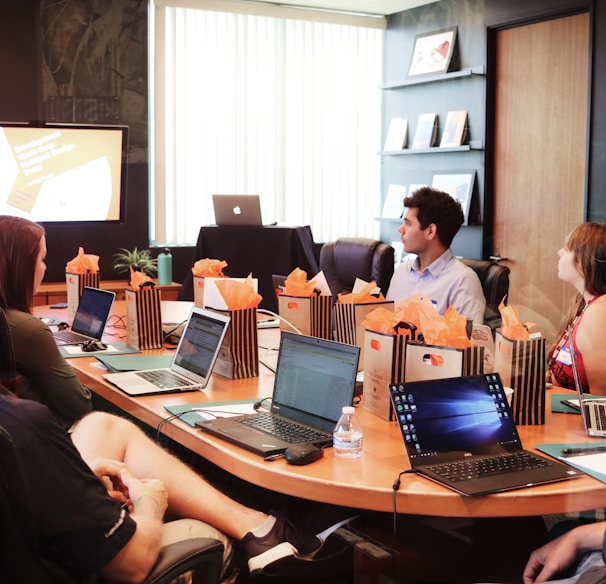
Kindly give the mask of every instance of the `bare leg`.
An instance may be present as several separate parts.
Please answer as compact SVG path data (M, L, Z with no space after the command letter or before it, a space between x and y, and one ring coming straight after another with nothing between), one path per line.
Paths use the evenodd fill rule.
M107 458L124 462L137 478L157 478L164 482L168 493L169 510L177 515L201 520L215 527L224 533L239 540L248 532L262 524L269 517L261 512L244 506L221 493L186 465L150 440L138 427L125 419L101 412L93 412L79 421L72 433L72 440L84 460L90 465L96 458Z

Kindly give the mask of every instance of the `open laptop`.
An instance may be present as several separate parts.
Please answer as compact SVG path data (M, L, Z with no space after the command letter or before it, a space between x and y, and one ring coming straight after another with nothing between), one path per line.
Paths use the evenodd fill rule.
M91 341L100 341L108 320L115 296L115 292L84 286L71 328L52 332L58 345L76 345Z
M464 495L482 495L574 478L583 474L556 460L524 450L509 408L499 373L488 374L390 385L390 395L412 470ZM488 471L498 465L505 466L505 471L499 474L492 474Z
M262 226L262 220L260 203L260 199L258 195L222 195L217 194L212 195L215 218L215 223L220 226Z
M219 352L230 321L230 316L193 306L189 318L179 342L170 367L147 370L104 374L104 378L129 395L133 396L199 390L206 386Z
M589 436L596 437L606 437L606 398L584 394L580 378L577 361L577 351L571 328L568 333L571 362L575 387L577 393L578 403L576 404L568 399L563 402L580 411L586 432Z
M331 446L333 430L342 412L342 407L352 403L359 357L359 347L329 340L282 331L270 412L249 414L233 417L226 417L195 422L198 428L267 458L271 458L281 454L294 443L312 443L319 447ZM278 436L274 431L284 424L295 428L297 435L292 437Z

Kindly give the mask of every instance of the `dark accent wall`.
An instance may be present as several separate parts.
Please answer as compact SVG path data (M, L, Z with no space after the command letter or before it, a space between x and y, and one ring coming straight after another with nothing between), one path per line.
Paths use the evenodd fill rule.
M28 122L34 120L66 122L102 123L95 119L48 119L48 96L109 96L117 94L119 105L119 117L106 122L129 125L129 157L127 166L125 223L119 224L46 224L48 255L46 281L61 281L64 277L65 263L77 254L79 246L83 246L86 252L100 255L101 279L123 279L124 275L113 272L112 259L118 248L149 247L149 210L147 108L148 89L147 84L148 55L147 44L147 3L136 0L120 0L105 4L106 14L97 14L98 3L86 0L66 6L43 0L22 0L3 3L0 13L0 121ZM172 250L174 279L180 282L191 265L194 247L180 247ZM116 4L121 8L122 22L112 21L111 28L87 30L92 18L116 18ZM128 45L115 49L115 38ZM123 59L116 68L116 53ZM95 53L87 62L87 53ZM89 44L83 48L80 43L85 41ZM54 10L62 10L58 16Z

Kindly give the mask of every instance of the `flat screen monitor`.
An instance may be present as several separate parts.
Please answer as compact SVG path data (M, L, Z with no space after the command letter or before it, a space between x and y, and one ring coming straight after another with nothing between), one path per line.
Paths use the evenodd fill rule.
M124 221L126 165L128 135L127 126L105 126L54 124L37 125L2 123L0 127L0 214L17 215L42 223L69 222L120 222Z

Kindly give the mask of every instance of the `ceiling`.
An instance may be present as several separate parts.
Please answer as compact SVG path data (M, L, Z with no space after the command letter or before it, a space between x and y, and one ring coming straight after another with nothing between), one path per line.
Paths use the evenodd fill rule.
M319 9L336 10L346 12L380 15L387 15L406 10L419 6L429 4L439 0L262 0L265 2L285 6L300 6Z

